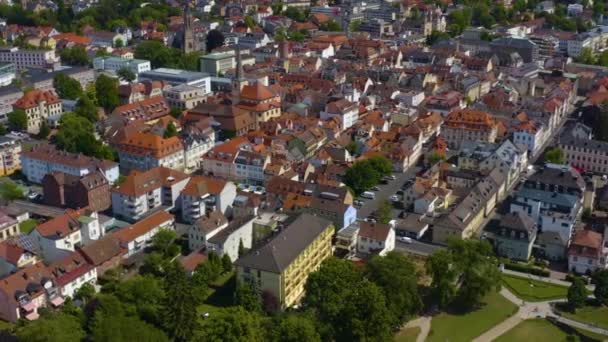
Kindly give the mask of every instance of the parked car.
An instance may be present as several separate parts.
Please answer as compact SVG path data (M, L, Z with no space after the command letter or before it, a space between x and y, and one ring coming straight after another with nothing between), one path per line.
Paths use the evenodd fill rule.
M354 200L353 203L355 206L361 206L365 203L363 201L359 200Z
M380 191L380 188L377 186L375 186L370 189L373 191Z
M375 195L374 193L369 191L366 191L362 193L361 196L363 198L371 199L375 199Z
M398 202L400 201L400 197L397 195L392 195L391 197L390 195L390 200L394 202Z
M384 178L391 180L396 180L396 176L394 175L389 175Z
M409 237L398 237L398 240L401 242L407 243L411 243L413 242L411 238Z

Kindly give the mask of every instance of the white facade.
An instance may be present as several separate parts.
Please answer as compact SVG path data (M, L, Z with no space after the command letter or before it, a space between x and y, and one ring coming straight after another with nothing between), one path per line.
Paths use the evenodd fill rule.
M218 234L228 226L227 220L224 224L220 225L214 229L210 231L204 231L199 228L198 225L193 225L189 228L188 237L189 249L194 251L206 248L208 240Z
M212 238L207 240L206 247L207 251L214 251L221 257L225 254L227 254L233 262L237 260L239 256L239 247L242 241L243 247L248 249L252 248L253 225L254 218L252 218L232 230L232 227L225 228L231 230L225 237L214 239Z
M0 62L10 62L15 64L18 69L23 69L31 67L36 68L51 68L54 64L59 63L59 58L55 54L55 50L21 50L15 47L12 48L4 48L0 49Z
M359 235L357 239L357 247L358 251L365 254L376 253L381 256L384 256L395 248L395 232L393 228L391 228L387 236L386 240L376 240L365 237Z
M526 146L530 155L530 156L534 156L541 151L542 146L544 145L548 136L547 132L544 125L538 125L536 132L532 132L528 130L518 130L513 133L513 140L514 144Z
M160 158L157 158L149 154L139 154L127 153L119 149L119 156L120 164L124 169L149 170L158 167L165 167L178 170L184 170L184 150L180 150Z
M151 70L151 66L150 61L146 60L136 59L127 59L118 57L108 56L103 57L98 57L94 58L93 63L94 69L99 70L104 70L109 71L116 72L122 69L128 69L136 75L143 72Z
M204 102L208 93L204 92L211 90L204 87L198 87L185 84L182 84L177 86L167 89L163 91L163 95L170 107L184 110L193 108L197 105Z
M119 176L119 168L117 164L105 170L97 170L91 167L93 165L78 166L70 165L50 160L38 159L22 154L21 157L22 172L30 182L37 183L41 183L44 176L55 171L63 172L72 175L80 177L86 175L91 172L100 171L111 184L117 181Z
M205 139L199 139L197 140L193 139L189 141L184 141L184 148L185 170L187 172L193 172L202 168L203 166L203 161L202 159L205 153L206 153L214 147L215 143L215 134L213 130L209 136Z
M60 292L63 297L68 297L73 298L75 294L84 284L88 283L92 285L95 285L97 281L97 268L93 266L89 271L70 282L60 287Z
M53 262L63 258L75 251L75 245L82 243L82 238L80 230L76 230L64 237L55 239L42 236L40 234L37 230L33 230L30 234L30 236L39 249L42 257L46 262Z
M336 114L323 111L320 112L320 118L323 120L327 120L334 117L339 118L342 130L345 130L353 126L358 119L358 107L354 106L353 108L343 113Z

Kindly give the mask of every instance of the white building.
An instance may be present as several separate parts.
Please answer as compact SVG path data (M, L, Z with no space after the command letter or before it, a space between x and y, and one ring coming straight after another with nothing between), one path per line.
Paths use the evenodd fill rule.
M44 176L55 171L61 172L80 177L96 171L101 172L110 183L116 182L119 177L119 166L115 162L88 157L80 154L76 154L57 150L53 145L37 145L30 150L21 152L21 162L22 172L28 181L35 183L41 183Z
M6 47L4 48L0 48L0 62L10 62L16 65L17 69L34 68L39 68L50 69L60 62L60 58L55 55L55 50L21 50L16 47Z
M158 167L144 172L131 172L122 183L111 190L112 210L114 215L132 221L136 221L153 211L158 210L163 206L168 210L180 205L178 199L180 194L190 179L188 175L178 171L162 167Z
M345 130L351 127L358 120L359 109L357 104L348 101L344 99L332 102L326 105L325 110L320 112L320 118L323 120L327 120L334 117L339 119L341 125L341 129Z
M69 210L64 214L56 217L48 221L37 226L29 235L38 248L43 259L48 263L56 261L65 257L74 252L76 247L101 238L104 234L104 230L100 226L97 213L80 211Z
M174 216L163 210L161 210L131 225L116 231L113 235L120 243L123 248L127 250L125 257L127 258L142 251L151 244L152 237L162 229L174 230Z
M513 144L526 147L530 156L536 156L541 150L545 143L548 136L545 126L541 123L534 121L528 121L516 126L513 135Z
M232 204L237 195L237 189L234 183L211 177L197 176L193 176L182 191L180 197L182 213L182 218L185 222L192 223L204 216L207 210L211 212L217 211L228 216L231 214Z
M203 87L198 87L186 84L182 84L166 89L162 92L168 104L173 108L184 110L193 108L200 103L204 103L209 93L205 93L206 90L211 90Z
M395 248L395 232L393 228L387 224L363 222L360 223L360 228L357 239L357 249L360 253L367 254L377 254L381 256L384 256Z
M207 240L206 247L207 251L213 251L221 257L226 253L234 263L239 257L239 248L241 244L245 248L250 249L252 246L253 226L254 216L250 216L248 217L234 220L224 229Z
M116 72L122 69L127 69L134 73L136 76L143 72L151 70L151 66L150 61L146 60L136 59L127 59L119 57L111 56L94 57L93 64L94 69L99 70L103 70L107 71Z

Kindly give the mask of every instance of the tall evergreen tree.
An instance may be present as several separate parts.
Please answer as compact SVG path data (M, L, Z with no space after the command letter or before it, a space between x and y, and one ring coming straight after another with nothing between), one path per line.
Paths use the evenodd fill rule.
M190 341L197 326L197 312L196 308L200 297L196 295L194 286L187 277L186 273L180 263L172 263L168 269L165 281L165 292L166 294L164 306L164 316L165 328L168 334L176 341Z

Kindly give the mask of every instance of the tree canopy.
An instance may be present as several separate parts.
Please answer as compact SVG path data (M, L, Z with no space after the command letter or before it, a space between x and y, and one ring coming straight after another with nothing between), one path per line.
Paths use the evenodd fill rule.
M564 164L565 162L565 158L564 153L561 149L557 148L553 148L545 152L544 158L546 162L558 164Z
M20 199L24 198L24 193L22 188L15 183L9 179L4 179L0 184L0 198L9 201Z
M108 112L110 112L119 105L118 86L118 82L117 80L102 74L103 75L99 75L95 82L95 87L97 94L103 94L97 97L98 103L103 108Z
M94 126L90 121L74 113L65 113L61 118L58 131L54 137L56 146L62 150L75 153L82 153L86 155L103 159L114 160L114 154L110 147L97 140L94 134Z
M80 46L75 46L73 47L67 47L62 50L60 55L62 63L73 66L88 66L90 63L89 58L84 47Z
M382 177L389 175L392 171L392 163L384 157L376 156L361 161L355 162L347 171L344 177L344 182L357 196L379 183Z
M58 73L53 80L53 86L60 98L64 99L75 100L79 98L82 94L82 87L80 83L76 80L70 77L64 73Z
M593 275L593 279L595 284L594 295L597 300L604 305L608 305L608 270L604 269L598 271Z
M26 325L18 327L16 331L16 335L20 341L37 342L80 342L85 336L85 332L76 317L69 315L61 313L42 317Z
M206 47L208 52L212 52L215 48L220 47L224 45L225 38L224 36L220 31L216 30L212 30L207 34Z
M8 117L8 122L11 128L14 129L18 130L23 131L27 130L27 116L24 110L20 109L14 109L13 112L9 113L7 117Z
M567 296L567 300L569 305L572 310L575 310L585 305L587 297L587 292L586 288L585 283L581 277L575 277L571 285L568 290Z

